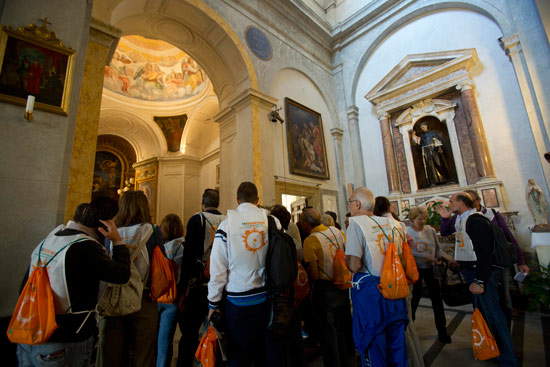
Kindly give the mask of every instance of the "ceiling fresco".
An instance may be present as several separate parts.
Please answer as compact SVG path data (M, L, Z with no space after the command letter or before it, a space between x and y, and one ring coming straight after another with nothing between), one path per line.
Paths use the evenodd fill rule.
M196 62L183 51L164 41L149 39L139 36L130 35L121 38L110 64L105 67L104 78L104 87L118 94L146 101L171 101L188 99L197 95L206 89L208 80L204 72Z

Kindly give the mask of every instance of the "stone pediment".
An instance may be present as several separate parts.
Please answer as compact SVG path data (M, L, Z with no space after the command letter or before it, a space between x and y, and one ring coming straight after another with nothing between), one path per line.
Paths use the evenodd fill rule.
M398 64L379 82L375 86L372 90L368 92L365 98L374 104L377 105L395 97L401 95L410 95L413 90L422 90L426 85L431 84L433 88L437 88L438 80L442 79L446 76L456 76L460 79L464 79L464 75L467 75L472 66L477 63L477 54L475 49L465 49L460 50L415 54L408 55ZM447 78L445 83L442 84L448 85L449 78Z

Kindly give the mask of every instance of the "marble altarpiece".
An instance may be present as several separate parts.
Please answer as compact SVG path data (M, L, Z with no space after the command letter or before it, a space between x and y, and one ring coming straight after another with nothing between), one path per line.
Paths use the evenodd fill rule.
M375 107L379 120L382 135L390 200L398 202L400 208L448 199L452 193L466 189L473 189L479 192L490 189L495 191L500 205L497 209L504 211L502 196L503 192L502 182L495 177L475 96L475 86L472 76L480 66L475 49L408 55L396 66L365 96Z

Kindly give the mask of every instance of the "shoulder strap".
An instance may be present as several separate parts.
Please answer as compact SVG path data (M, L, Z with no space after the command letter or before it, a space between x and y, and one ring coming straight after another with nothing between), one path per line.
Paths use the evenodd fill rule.
M212 224L205 215L201 212L201 215L204 219L209 225L211 228L215 228L214 227Z
M376 223L379 228L382 232L388 241L389 242L391 242L388 236L385 232L382 227L375 219L370 216L366 216Z
M81 238L76 240L75 240L64 246L53 255L43 267L47 267L54 258L66 248L71 245L77 243L87 241L91 239L87 238ZM40 266L41 259L41 253L43 245L45 240L44 239L40 245L40 246L38 258L39 258L37 266Z
M331 230L329 226L328 228L333 236L334 237L334 241L328 236L325 233L321 232L315 232L324 236L331 244L332 245L337 249L341 248L340 247L338 243L338 240L336 236L332 230Z

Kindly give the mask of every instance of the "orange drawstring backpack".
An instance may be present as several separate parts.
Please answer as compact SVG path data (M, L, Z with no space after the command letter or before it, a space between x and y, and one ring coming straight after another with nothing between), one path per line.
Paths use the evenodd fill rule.
M333 235L336 242L334 242L328 236L321 232L318 232L328 239L329 243L334 246L336 250L333 259L333 270L332 283L339 289L343 290L351 288L352 274L347 267L345 260L345 253L344 249L339 246L336 235L330 230Z
M169 304L174 303L176 299L176 286L175 263L164 255L160 246L156 246L153 250L151 264L151 297L158 302Z
M401 237L401 235L396 227L392 228L391 239L384 231L380 224L371 217L369 217L376 223L388 241L386 248L384 260L380 277L380 282L378 287L384 298L389 299L399 299L406 298L409 294L409 287L406 275L395 244L395 237L394 232L396 229Z
M345 260L345 254L344 249L338 248L334 256L333 261L333 278L332 282L340 289L344 290L345 289L351 288L352 274L347 267Z
M51 336L58 327L55 317L56 317L53 291L50 284L47 267L52 260L66 247L70 245L65 246L51 257L51 258L46 264L42 265L40 258L44 241L41 242L39 252L38 261L26 283L19 297L7 330L7 337L13 343L34 345L45 343Z
M472 315L472 345L474 357L477 360L486 360L498 357L500 354L497 344L479 309L476 307Z

